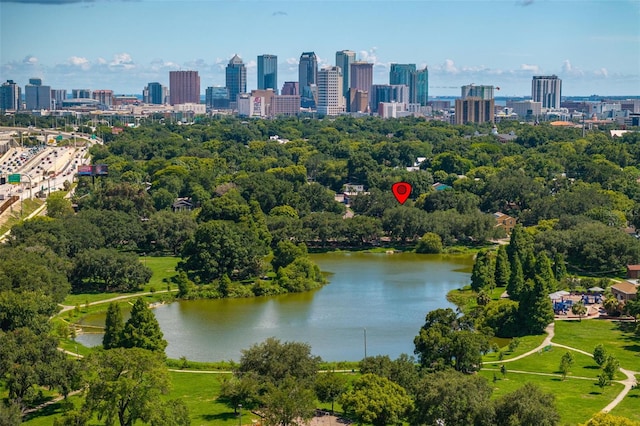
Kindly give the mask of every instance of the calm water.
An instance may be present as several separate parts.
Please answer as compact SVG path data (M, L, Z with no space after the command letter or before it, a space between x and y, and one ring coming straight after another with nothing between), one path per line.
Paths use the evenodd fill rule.
M452 306L446 300L446 292L468 284L472 262L471 256L451 256L404 254L334 253L311 255L323 272L330 273L328 286L312 292L279 296L242 299L182 301L158 307L154 311L168 342L167 355L172 358L186 357L198 361L239 360L242 350L271 336L287 341L298 341L310 343L313 353L328 361L359 360L365 355L365 335L367 356L383 354L395 358L402 353L413 354L413 339L423 324L426 313L436 308ZM89 346L101 344L101 335L86 334L78 336L78 341ZM104 317L88 317L85 322L104 325Z

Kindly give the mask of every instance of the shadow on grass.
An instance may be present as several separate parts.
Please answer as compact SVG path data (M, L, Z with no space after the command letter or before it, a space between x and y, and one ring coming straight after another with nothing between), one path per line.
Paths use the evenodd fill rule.
M588 393L590 394L588 395L602 395L602 392L592 391Z
M200 418L206 421L214 421L218 420L227 421L234 419L238 419L238 414L234 414L233 412L224 412L226 413L210 414L203 414Z
M24 417L23 421L30 420L36 418L42 417L46 417L58 414L62 414L65 410L65 403L63 399L62 401L51 404L37 411L28 414Z
M631 351L634 352L640 352L640 344L634 344L630 345L624 345L621 347L625 350Z
M582 367L583 369L594 370L599 370L600 368L599 366L595 365L588 365L590 366L586 366Z

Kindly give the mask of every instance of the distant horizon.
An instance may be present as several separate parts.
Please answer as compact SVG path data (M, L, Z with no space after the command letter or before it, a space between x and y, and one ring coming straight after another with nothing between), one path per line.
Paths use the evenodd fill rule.
M138 0L0 0L0 81L13 80L22 87L32 78L42 78L44 84L56 89L75 88L110 89L117 93L140 93L149 82L169 83L169 70L197 70L201 78L201 92L207 87L225 86L225 67L236 53L247 67L247 91L257 88L257 55L272 54L278 57L278 91L285 81L298 81L298 62L303 51L316 52L319 67L334 65L336 51L353 50L359 60L373 63L373 84L388 84L390 63L411 63L429 70L429 96L457 96L463 84L499 86L504 97L529 96L533 75L556 75L563 80L562 95L567 96L587 96L599 92L609 96L640 95L640 1L634 0L420 0L287 0Z

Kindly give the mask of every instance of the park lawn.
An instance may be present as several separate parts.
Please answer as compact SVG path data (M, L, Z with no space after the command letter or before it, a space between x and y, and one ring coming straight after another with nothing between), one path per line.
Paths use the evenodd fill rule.
M557 377L545 376L507 372L506 377L493 382L494 371L480 370L479 374L485 377L494 390L493 397L498 397L516 390L527 382L533 383L540 387L542 391L555 395L557 409L561 416L561 425L576 425L584 423L613 400L618 393L622 390L623 386L618 383L614 383L603 390L596 386L595 381L575 379L570 378L564 381ZM497 377L502 378L501 373L497 372Z
M170 372L171 379L173 384L171 392L167 395L167 399L182 399L188 407L191 420L193 425L223 425L234 426L238 424L239 420L233 409L221 402L216 401L219 394L223 378L230 378L232 374L216 374L185 372ZM257 416L250 414L248 410L243 410L242 424L251 424L252 419L259 420Z
M635 387L637 388L631 390L619 405L614 408L611 412L611 414L624 417L638 421L640 421L640 387ZM640 384L640 375L636 375L636 381Z
M513 362L504 363L507 370L515 370L553 374L561 374L559 368L562 356L568 351L574 356L574 362L567 377L587 377L596 379L601 370L595 362L592 357L585 355L581 353L558 347L553 347L548 351L543 351L540 353L535 353L524 358ZM484 363L482 367L489 368L500 369L502 364L499 360L498 362ZM615 379L622 379L625 377L622 373L618 372Z
M553 342L584 350L592 354L594 347L598 344L603 344L608 353L613 354L619 361L622 368L633 370L639 370L640 362L640 337L635 335L632 331L627 332L622 331L620 327L630 323L622 323L617 321L613 321L592 319L593 320L573 321L555 321L555 334Z
M161 257L145 256L141 256L139 260L152 270L153 274L148 284L146 284L140 292L148 292L152 290L156 291L167 290L168 280L176 274L175 269L180 259L178 257L166 256ZM86 304L121 296L128 296L135 297L137 292L126 293L112 292L103 292L101 293L89 293L69 294L65 299L62 304L72 306L82 306ZM176 285L171 285L170 288L175 289Z
M516 349L512 352L508 351L507 346L501 347L500 349L503 353L503 361L523 354L535 348L541 344L547 336L546 334L524 336L519 338L520 343ZM483 363L485 364L495 362L499 362L499 352L491 352L483 356Z

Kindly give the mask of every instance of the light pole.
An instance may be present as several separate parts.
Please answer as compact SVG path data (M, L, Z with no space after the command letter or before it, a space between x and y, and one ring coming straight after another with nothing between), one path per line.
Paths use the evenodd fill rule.
M239 416L239 426L242 426L242 404L238 404Z
M366 328L364 328L364 357L366 360L367 356L367 341Z

